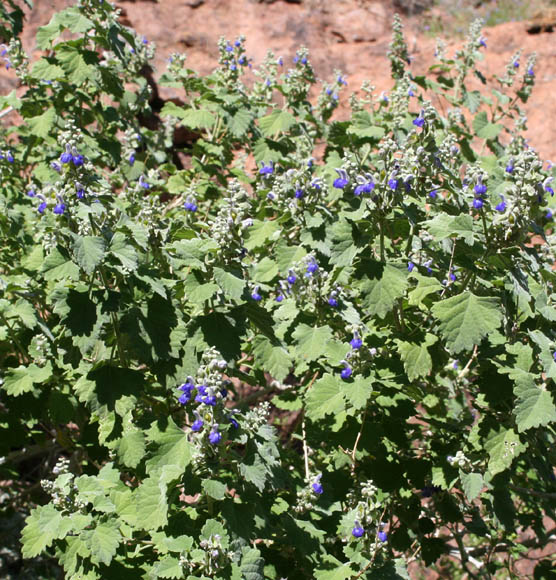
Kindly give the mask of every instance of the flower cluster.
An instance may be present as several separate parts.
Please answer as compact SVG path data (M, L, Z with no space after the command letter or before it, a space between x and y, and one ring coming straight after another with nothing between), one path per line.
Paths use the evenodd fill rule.
M178 389L180 393L177 401L193 413L195 419L190 426L192 433L202 433L214 447L222 440L221 426L222 422L226 428L230 426L237 429L239 425L233 414L227 410L225 405L228 394L227 387L230 382L223 378L223 374L227 367L226 361L222 359L220 353L211 347L202 356L203 361L194 378L190 376Z

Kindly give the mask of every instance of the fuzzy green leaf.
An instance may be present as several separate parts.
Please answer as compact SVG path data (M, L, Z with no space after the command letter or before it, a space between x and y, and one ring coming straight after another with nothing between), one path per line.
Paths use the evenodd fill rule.
M432 219L426 222L425 225L428 229L431 235L438 241L448 238L459 238L464 240L466 244L473 245L474 241L473 228L473 220L472 216L465 214L454 216L449 215L445 213L440 213Z
M314 383L305 396L307 411L307 416L314 421L324 418L327 414L336 414L345 411L345 402L344 389L340 378L327 373L321 378Z
M297 343L296 354L297 359L310 362L316 360L325 354L327 342L332 339L332 332L329 326L319 327L311 327L303 323L298 326L293 333L293 337Z
M472 501L479 496L483 487L483 476L479 473L468 473L460 472L460 477L463 487L464 492L468 501Z
M103 238L94 236L77 236L73 246L74 255L76 263L84 270L86 274L91 274L102 261L104 256L105 248L105 244Z
M259 119L259 123L263 136L268 137L273 137L279 133L287 131L296 123L295 117L287 111L277 110L270 114Z
M385 264L382 275L379 279L366 280L362 285L364 307L368 310L370 314L375 314L381 318L385 317L387 313L391 311L397 299L403 296L408 285L407 272L405 267L391 264Z
M119 531L119 523L116 519L108 522L100 523L92 530L88 531L82 533L82 537L91 553L91 561L96 564L101 564L109 565L116 552L121 539L121 535Z
M491 297L479 297L469 292L464 292L460 294L436 303L432 308L432 314L437 319L441 335L446 341L447 347L455 353L470 349L477 344L489 333L497 329L502 321L502 314L498 299Z

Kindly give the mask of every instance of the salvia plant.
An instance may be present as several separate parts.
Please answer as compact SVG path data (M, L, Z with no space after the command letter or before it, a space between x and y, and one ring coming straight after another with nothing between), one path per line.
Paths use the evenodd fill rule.
M220 40L217 69L204 77L187 68L185 55L173 54L157 82L182 97L162 103L152 79L153 42L120 24L118 9L103 0L82 0L58 13L36 33L42 56L31 63L18 38L23 14L9 1L2 9L2 56L21 87L0 99L2 122L0 150L0 351L2 374L0 409L2 577L98 579L182 578L326 580L409 578L408 566L427 567L440 563L452 578L519 578L518 562L528 551L554 543L556 325L553 216L554 170L526 143L524 106L536 81L535 56L516 53L503 71L486 80L479 64L490 44L475 21L461 49L450 57L441 41L427 76L414 75L401 21L396 17L389 54L393 83L388 93L376 94L369 82L345 99L349 80L340 71L320 82L303 47L291 59L270 53L261 65L252 62L244 37ZM536 561L535 578L548 577L555 561L548 556Z

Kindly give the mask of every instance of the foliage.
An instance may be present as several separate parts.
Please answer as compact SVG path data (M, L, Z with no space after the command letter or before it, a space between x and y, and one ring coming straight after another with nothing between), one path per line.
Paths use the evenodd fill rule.
M252 73L243 38L220 42L219 67L204 77L187 68L184 55L173 55L159 83L183 91L185 102L166 102L156 118L145 70L154 53L153 44L121 25L110 3L83 0L55 15L36 35L44 55L30 66L15 35L5 49L24 90L1 98L24 122L4 130L1 170L0 347L3 372L0 413L1 479L10 482L2 508L5 518L27 515L21 538L23 558L55 557L67 578L168 578L291 579L408 578L407 564L416 559L428 566L447 556L459 558L459 568L485 578L514 575L512 564L529 548L547 545L552 531L544 526L554 514L555 333L554 240L549 200L553 173L525 143L522 103L528 100L535 78L533 55L524 63L517 54L502 75L487 83L477 67L485 44L478 22L472 25L465 46L451 59L441 50L429 77L411 76L401 22L397 19L389 55L395 81L391 93L375 96L368 84L349 100L351 112L344 120L333 114L346 81L340 73L316 95L316 78L306 50L300 48L290 69L272 54ZM486 84L483 92L466 88L471 74ZM191 145L178 152L174 137L186 133ZM548 558L537 565L539 575L551 567Z

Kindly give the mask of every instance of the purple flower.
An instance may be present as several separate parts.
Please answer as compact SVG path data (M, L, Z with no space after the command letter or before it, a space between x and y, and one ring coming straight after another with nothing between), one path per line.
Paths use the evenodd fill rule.
M263 161L261 169L259 170L259 174L262 175L269 175L274 173L273 162L271 161L267 167Z
M234 429L238 429L239 428L239 424L236 419L232 416L230 416L229 419L230 424L231 424Z
M425 120L421 113L418 117L413 120L413 125L417 126L418 127L423 127L425 123Z
M188 211L192 212L196 212L198 208L197 204L189 198L188 199L184 204L184 208Z
M354 332L354 334L353 338L350 342L352 349L356 350L360 349L363 343L362 339L360 337L357 332Z
M414 91L410 88L408 91L408 96L411 97L415 96L415 95Z
M455 273L452 271L450 271L449 276L449 277L452 282L456 281L457 277Z
M407 270L410 272L412 272L415 267L415 264L411 261L408 262Z
M179 403L183 405L187 404L191 399L192 397L192 395L190 391L185 391L187 392L183 392L178 399Z
M332 307L337 307L338 305L338 301L335 297L331 296L330 296L328 300L328 304Z
M533 77L535 76L534 71L532 67L530 67L527 71L527 75Z
M352 530L352 534L355 538L359 538L363 536L365 532L365 531L360 525L358 522L355 522L355 526Z
M192 431L197 432L201 430L204 424L204 422L197 411L194 411L194 412L196 419L192 425L191 426Z
M283 66L284 62L283 57L281 56L277 59L277 63L279 66Z
M515 68L519 68L520 65L519 60L515 60L513 63L513 67Z
M387 533L383 531L380 531L378 534L378 539L382 542L386 542L387 540Z
M314 492L315 493L319 495L323 493L323 487L321 483L319 482L317 482L312 484L312 488Z
M226 51L229 52L233 52L234 49L233 48L229 43L225 48Z
M307 56L306 58L305 56L301 58L301 64L306 65L308 61Z
M309 276L318 271L319 268L317 263L316 260L312 259L313 260L308 263L306 270L306 272Z
M247 61L246 60L245 56L241 56L238 60L238 63L241 65L245 65Z
M294 195L296 199L302 199L304 195L304 191L301 189L296 189L295 193Z
M35 192L32 188L27 191L27 196L33 198L31 197L35 197L36 193Z
M259 292L259 286L255 286L255 287L251 295L251 298L256 301L261 301L262 299L262 297Z
M505 212L507 208L507 203L506 205L505 199L503 195L500 195L502 201L495 206L495 210L501 213Z
M13 163L14 162L14 158L10 150L8 150L6 154L6 159L9 163Z
M505 169L506 172L510 174L512 174L514 170L514 163L513 159L510 159Z
M483 207L484 203L482 199L480 198L475 198L472 205L476 209L480 209Z
M85 191L83 186L79 183L76 183L76 196L78 199L82 199L85 195Z
M396 179L393 178L388 181L388 185L391 189L395 191L398 187L399 181Z
M334 180L333 185L335 188L342 189L350 182L346 179L342 178L339 177Z
M132 152L129 157L128 160L129 164L132 165L135 163L135 154L136 153Z
M43 213L47 206L47 204L44 200L43 202L41 202L37 209L37 211L41 214Z
M283 301L284 297L281 293L280 295L277 296L275 300L277 301L275 302L279 302L279 303Z
M222 437L221 433L218 430L218 425L213 425L213 426L209 435L209 442L214 445L218 444L221 441Z
M479 42L479 46L484 47L486 48L487 46L486 42L486 38L482 37L480 37Z
M240 47L241 46L241 42L238 38L234 43L234 44L236 47Z
M60 173L62 169L61 165L57 161L53 161L50 165L52 169Z
M349 378L352 374L352 370L348 363L344 361L343 364L344 364L344 368L341 372L340 374L341 378L345 380Z
M83 165L84 161L84 159L83 155L75 153L72 156L72 161L74 165L74 166L78 167Z
M553 212L549 209L548 208L546 215L545 214L546 219L552 219L553 215Z
M231 63L233 64L230 64L229 69L233 71L237 70L237 65L235 63Z
M482 195L486 193L487 191L487 186L485 185L481 182L479 182L476 186L475 184L474 190L477 195Z
M72 155L71 150L69 145L66 145L66 151L63 152L60 157L60 161L62 164L66 164L71 162L72 160Z
M374 189L375 185L372 181L368 181L368 182L361 184L356 187L354 191L354 195L358 196L362 194L363 193L369 193Z
M53 213L58 214L56 215L61 215L65 212L66 206L63 202L58 202L53 209Z
M138 184L145 189L150 189L150 184L145 180L143 175L141 175L138 181Z
M429 197L434 199L435 198L437 197L437 190L433 190L429 193Z
M292 285L296 282L297 278L295 274L292 270L289 270L289 274L287 278L287 280L290 285Z

